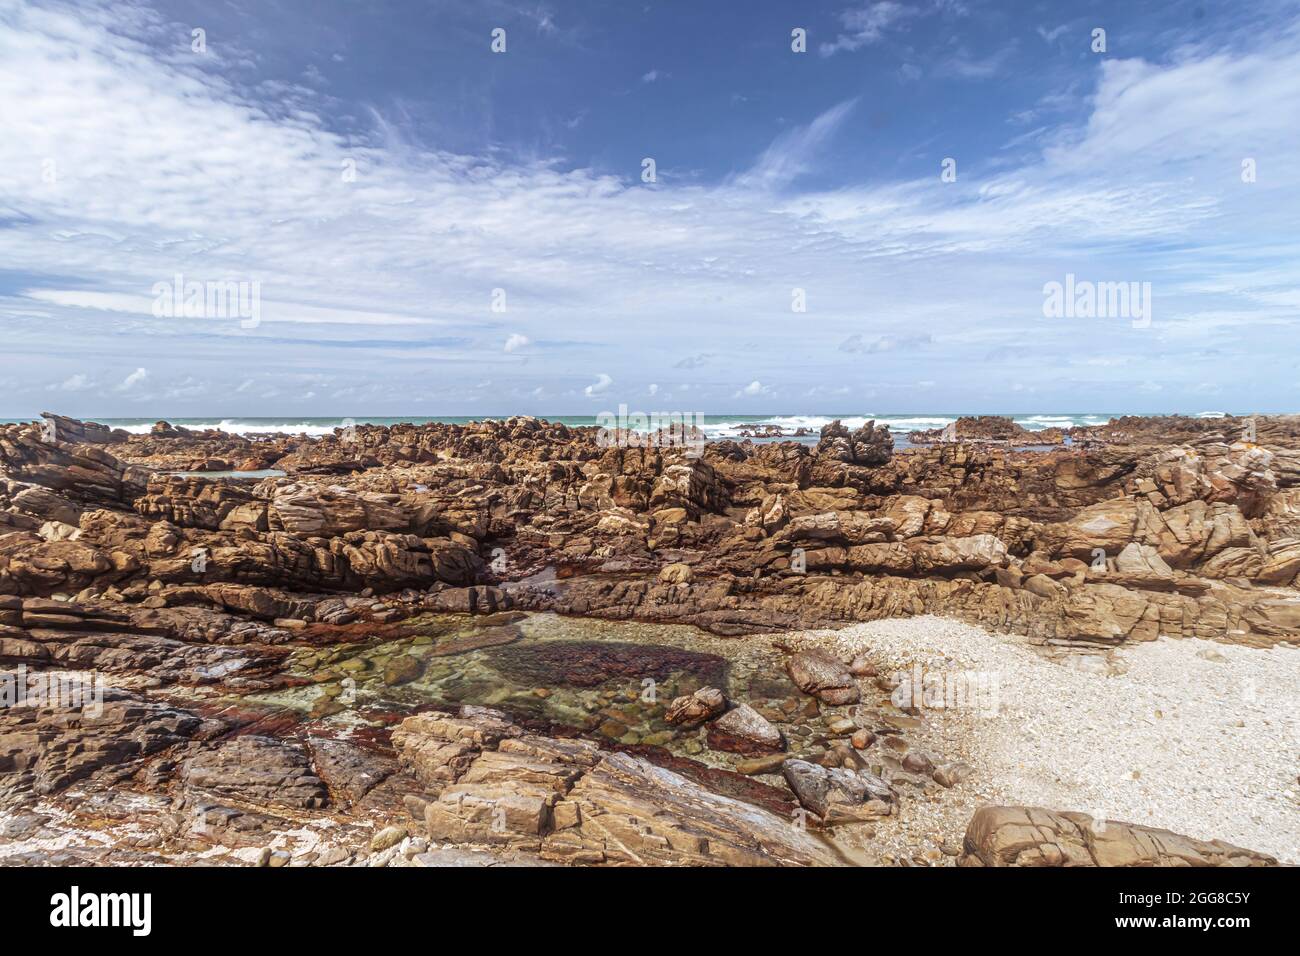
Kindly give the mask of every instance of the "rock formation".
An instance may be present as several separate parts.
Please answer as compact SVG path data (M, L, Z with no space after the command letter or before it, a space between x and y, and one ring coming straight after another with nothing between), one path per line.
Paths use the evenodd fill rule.
M699 627L728 638L935 612L1054 644L1094 646L1183 635L1265 646L1300 635L1300 429L1292 419L1236 420L1116 420L1049 451L1016 451L1020 436L896 451L885 427L826 425L817 443L713 441L698 458L681 448L608 446L589 430L525 418L460 425L352 426L320 439L287 435L246 438L161 424L143 436L47 414L42 423L0 426L0 667L9 675L93 674L106 684L94 713L37 703L0 709L0 813L10 814L0 841L69 832L67 819L99 819L115 806L136 826L118 849L68 837L63 862L192 862L217 843L244 862L286 863L268 841L319 814L335 835L293 861L444 860L438 842L491 847L492 857L568 863L822 864L835 859L820 831L893 816L915 790L938 799L970 769L906 746L869 664L794 647L762 681L765 699L735 697L724 657L688 648L569 640L525 644L524 611ZM971 865L1061 859L1219 860L1238 852L1134 834L1119 850L1071 816L1001 809L973 823L963 860ZM466 676L435 712L417 697L464 655L540 702L560 685L600 715L570 706L571 725L454 705L496 701L487 677ZM381 716L355 741L330 724L360 684ZM482 623L430 646L429 621L458 614ZM270 470L283 473L241 479L187 472ZM648 685L646 700L611 690L616 682ZM40 809L42 798L62 801L67 820ZM390 646L420 638L427 654ZM985 421L979 435L1004 434Z
M1026 807L989 806L980 809L970 821L958 863L963 866L1114 867L1187 866L1206 867L1277 866L1276 859L1219 841L1206 842L1160 829L1113 821L1102 821L1085 814Z

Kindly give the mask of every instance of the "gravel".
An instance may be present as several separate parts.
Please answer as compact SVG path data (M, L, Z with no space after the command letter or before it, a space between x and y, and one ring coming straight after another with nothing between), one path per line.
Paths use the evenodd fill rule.
M900 819L881 824L868 852L877 857L914 858L918 847L957 846L973 811L987 803L1019 804L1086 812L1100 818L1160 827L1203 839L1219 839L1300 864L1300 648L1283 644L1267 650L1191 639L1166 639L1109 650L1035 647L1022 638L989 632L957 621L929 616L854 625L842 630L805 632L803 637L847 655L866 655L883 675L921 665L922 680L944 680L946 688L984 689L956 707L923 707L924 727L907 737L941 760L964 759L976 769L971 777L934 801L912 800Z

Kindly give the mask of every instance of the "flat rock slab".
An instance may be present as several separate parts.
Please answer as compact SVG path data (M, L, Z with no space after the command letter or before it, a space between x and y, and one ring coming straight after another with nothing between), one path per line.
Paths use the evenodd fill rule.
M550 833L542 843L542 856L553 859L610 865L702 865L723 866L838 865L839 859L825 843L790 820L744 802L711 791L687 778L627 753L610 754L574 786L568 797L555 806L556 822L573 822Z
M346 806L359 802L375 787L397 771L398 765L396 758L344 741L318 737L311 737L309 743L313 763L318 774L327 785L336 803Z
M511 644L522 638L522 633L517 627L506 625L479 628L468 632L460 632L444 637L439 637L434 647L428 652L431 657L455 656L484 648L501 646Z
M188 788L262 804L306 809L326 806L328 792L322 780L314 773L303 749L295 744L272 738L248 735L237 737L214 748L202 751L184 762L180 774L181 781Z
M965 835L959 866L1105 866L1109 867L1160 866L1278 866L1277 859L1220 841L1202 841L1166 830L1119 822L1098 820L1088 814L1015 806L983 806L972 818Z

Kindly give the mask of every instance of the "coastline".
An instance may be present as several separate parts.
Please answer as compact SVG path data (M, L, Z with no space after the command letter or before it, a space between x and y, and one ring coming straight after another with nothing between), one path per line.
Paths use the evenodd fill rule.
M78 671L100 680L99 714L75 732L48 707L0 710L0 809L6 822L0 857L9 862L408 866L477 858L582 865L1020 865L1023 860L1253 866L1294 859L1296 794L1279 790L1296 728L1290 707L1300 633L1300 418L1122 418L1064 433L1050 450L1020 450L1016 423L979 417L958 420L954 441L922 431L918 447L900 449L888 426L827 422L815 442L719 438L691 451L526 417L468 424L358 425L319 436L243 436L158 422L142 435L47 414L42 424L0 426L0 663L29 677ZM997 713L931 714L890 679L916 655L945 682L991 671L1003 690ZM1019 818L1035 819L1047 843L1007 854ZM118 802L132 809L98 836L87 813ZM1114 739L1145 740L1141 767L1116 761ZM1250 684L1254 695L1203 700L1224 682Z

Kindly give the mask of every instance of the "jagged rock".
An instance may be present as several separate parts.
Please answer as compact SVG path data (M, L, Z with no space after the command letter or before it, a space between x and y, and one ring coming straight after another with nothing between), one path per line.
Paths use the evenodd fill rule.
M951 426L951 431L944 428L912 431L907 438L911 444L923 444L954 440L962 442L986 442L1027 445L1060 444L1064 438L1064 432L1058 428L1050 428L1032 432L1009 418L1001 416L961 416Z
M459 779L482 749L493 749L502 739L519 736L524 732L498 711L462 708L458 717L432 712L406 718L393 733L392 742L403 767L408 768L419 781L432 788L440 788Z
M822 427L816 454L852 465L875 467L887 463L893 455L893 439L888 427L884 425L877 426L873 420L866 423L858 429L852 432L837 419Z
M746 705L718 714L731 669L727 658L682 647L615 641L529 640L510 614L461 629L425 619L441 613L496 614L517 609L700 626L721 635L745 635L937 612L1045 642L1117 643L1183 636L1267 646L1300 638L1300 418L1260 417L1257 441L1240 441L1242 421L1123 420L1075 433L1075 445L1046 452L1017 451L1018 434L891 453L885 428L828 428L817 448L795 443L710 442L698 458L675 448L599 446L593 431L524 418L457 425L356 426L318 440L297 434L249 438L161 425L146 436L54 418L53 436L38 424L0 425L0 663L95 669L147 690L107 701L102 723L27 710L0 711L0 792L31 805L37 788L83 819L124 821L151 848L130 861L164 863L185 843L261 848L308 817L329 818L356 852L384 825L417 826L496 847L500 858L602 863L756 861L821 862L817 837L797 836L791 790L760 779L792 763L777 732ZM588 743L543 736L481 708L418 715L391 733L365 726L353 742L322 740L335 724L316 711L304 751L298 714L237 693L297 688L303 675L284 671L286 659L314 661L327 705L345 668L331 646L407 639L428 638L418 655L440 669L464 654L543 699L560 688L625 694L646 679L706 688L669 705L678 727L713 717L708 742L758 756L734 763L752 777L685 758L698 736L651 733L616 758ZM813 721L811 711L849 701L869 667L831 661L804 668L802 688L821 697L791 721L791 739L817 770L788 770L830 823L873 815L858 795L868 763L896 786L939 798L970 769L899 748L831 712ZM416 677L417 657L383 653L358 677L374 692ZM798 706L783 675L771 688L746 690L767 715ZM290 474L252 480L167 473L275 467ZM104 850L71 841L49 859L93 863ZM520 713L530 730L559 714Z
M340 740L312 737L308 741L313 767L327 787L333 803L347 807L360 802L369 792L382 783L398 770L398 761L390 756Z
M589 742L549 738L525 733L499 713L481 708L463 708L457 717L427 713L406 719L392 738L404 762L434 788L437 795L421 807L428 836L434 840L501 845L538 850L545 858L577 863L622 864L633 863L713 865L827 864L835 861L827 849L792 824L759 807L722 794L631 754L607 754Z
M865 770L855 770L839 767L827 767L797 759L784 761L781 772L802 806L814 814L826 825L865 821L892 814L898 795L885 781Z
M1296 560L1287 542L1300 539L1300 458L1294 421L1264 417L1261 432L1283 447L1250 445L1213 427L1164 418L1122 438L1133 422L1117 422L1079 449L1035 453L960 443L906 451L867 469L862 446L883 435L829 426L818 454L801 445L712 442L700 458L686 458L679 449L598 448L591 432L524 418L462 426L363 426L315 442L298 435L248 439L172 428L107 444L45 443L34 425L0 428L0 593L41 594L118 591L156 579L181 588L222 585L317 592L437 587L426 603L431 609L482 613L513 606L696 623L723 634L941 611L978 623L1058 640L1100 634L1123 641L1167 632L1267 644L1290 632L1286 605L1248 585L1292 586ZM185 458L289 460L296 477L252 482L154 475L146 488L137 463L177 462ZM572 577L560 588L486 586L485 541L510 544L509 568L539 568L558 555L569 568L620 575L608 582ZM1152 448L1147 440L1162 423L1197 445ZM652 580L660 570L679 563L690 567L690 588L677 581ZM388 467L353 474L350 464L365 460ZM150 603L174 603L170 595L150 595Z
M301 747L269 737L248 735L237 737L218 747L200 752L185 760L178 776L185 788L217 797L226 797L254 803L308 809L326 805L328 793L324 784L314 773Z
M727 702L723 692L713 687L704 687L689 695L678 697L673 700L665 713L664 719L669 723L688 728L696 726L723 713L726 708Z
M122 777L136 770L141 759L188 742L200 732L204 721L191 713L145 700L82 675L25 674L0 670L0 694L7 702L0 710L0 796L29 791L42 795L56 793L101 771ZM19 679L33 682L60 679L65 682L58 706L14 705ZM29 685L28 694L38 689Z
M610 755L584 776L554 808L555 829L542 841L542 856L567 862L615 865L700 865L723 866L836 865L838 861L827 846L793 822L747 803L711 791L671 771L656 766L641 758L622 753Z
M1262 583L1280 585L1294 584L1297 574L1300 574L1300 539L1281 539L1270 544L1267 556L1254 576Z

